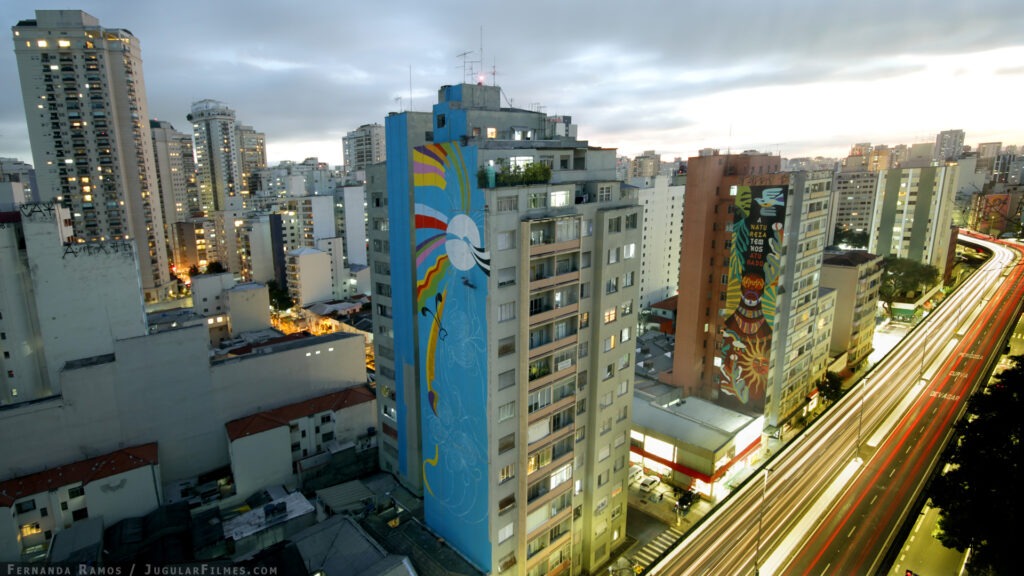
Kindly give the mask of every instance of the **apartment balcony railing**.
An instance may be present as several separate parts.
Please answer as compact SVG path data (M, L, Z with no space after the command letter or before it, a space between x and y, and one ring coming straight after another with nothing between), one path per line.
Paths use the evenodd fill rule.
M543 272L532 276L529 288L531 292L537 291L556 286L573 282L578 282L580 275L578 269L574 269L560 274L554 271L550 272Z
M559 253L579 250L581 242L579 238L560 242L545 242L531 243L530 250L530 256L535 257L555 254Z

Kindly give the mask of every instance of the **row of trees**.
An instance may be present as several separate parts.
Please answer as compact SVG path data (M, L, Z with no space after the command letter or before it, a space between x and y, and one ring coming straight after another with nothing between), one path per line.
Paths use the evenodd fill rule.
M943 471L933 479L927 491L933 506L940 511L938 539L947 547L963 551L970 549L969 571L973 574L1010 574L1019 572L1019 538L1020 522L1024 509L1024 398L1024 356L1013 356L1012 366L995 377L988 387L972 396L968 402L966 415L955 426L955 436L943 457Z

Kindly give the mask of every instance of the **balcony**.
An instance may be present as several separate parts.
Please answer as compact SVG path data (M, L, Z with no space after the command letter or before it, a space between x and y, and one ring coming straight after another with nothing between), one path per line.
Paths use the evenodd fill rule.
M551 340L541 340L535 346L532 341L529 352L529 356L531 360L550 353L570 345L575 345L577 341L577 335L575 332L562 338Z
M556 286L569 283L578 282L580 275L578 269L574 267L562 273L554 272L550 270L541 270L531 275L531 280L529 288L531 292L537 291Z
M552 242L548 243L541 241L537 243L531 243L530 250L530 256L534 257L550 255L564 252L577 251L580 249L580 239L574 239L561 242Z

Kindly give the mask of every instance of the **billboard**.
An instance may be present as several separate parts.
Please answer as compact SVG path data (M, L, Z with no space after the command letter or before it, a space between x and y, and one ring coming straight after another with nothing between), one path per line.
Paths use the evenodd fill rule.
M771 357L781 253L788 186L733 186L730 192L734 199L732 231L726 300L721 331L721 362L718 375L721 393L739 405L757 411L764 409Z
M413 148L414 221L415 249L412 259L415 271L414 293L421 410L424 504L427 524L485 571L490 571L491 551L488 530L488 458L486 305L490 260L483 239L485 204L484 194L476 186L476 148L441 142Z

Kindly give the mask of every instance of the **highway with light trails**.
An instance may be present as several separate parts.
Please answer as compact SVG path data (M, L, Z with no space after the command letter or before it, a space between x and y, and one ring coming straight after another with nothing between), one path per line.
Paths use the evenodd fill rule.
M647 569L647 574L809 574L872 574L889 568L879 565L951 436L952 425L964 411L968 397L995 362L1024 301L1024 271L1018 251L1001 243L962 234L959 240L991 250L992 256L833 407L766 462L762 468L686 535L681 543Z

